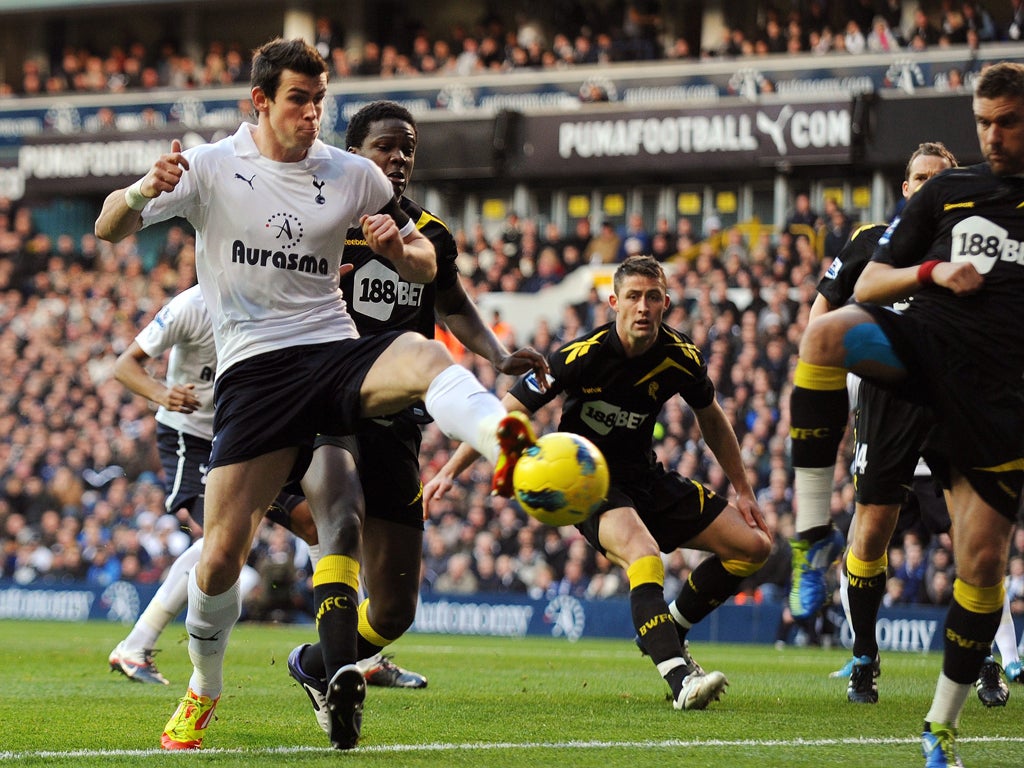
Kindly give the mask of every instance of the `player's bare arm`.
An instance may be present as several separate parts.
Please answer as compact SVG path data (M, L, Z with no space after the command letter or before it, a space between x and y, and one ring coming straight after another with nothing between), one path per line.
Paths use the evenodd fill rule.
M468 296L460 281L456 281L450 288L438 291L435 305L438 315L455 337L471 351L487 360L502 374L517 376L533 370L542 389L546 389L548 369L546 358L540 352L529 346L510 352L481 317L478 309Z
M188 160L183 156L181 142L175 139L172 143L170 152L161 156L143 178L128 187L115 190L106 198L94 226L95 235L101 239L113 242L117 242L138 231L142 224L141 211L147 200L174 189L189 166Z
M388 259L393 265L403 280L420 283L429 283L435 279L437 270L436 261L436 252L430 240L416 228L403 239L395 221L390 215L383 213L361 216L360 222L366 242L374 252Z
M855 286L855 299L860 303L889 304L912 295L929 282L948 289L956 295L968 295L982 288L983 278L971 263L938 262L929 271L928 277L922 282L921 275L921 266L897 267L874 261L867 264Z
M708 407L694 410L703 438L725 473L737 494L735 503L750 528L758 528L771 536L756 500L754 492L747 480L739 446L732 426L717 400L713 400Z
M194 393L194 384L176 384L170 387L151 376L143 364L150 358L134 340L129 348L122 353L115 362L114 371L115 378L132 392L170 410L185 413L192 413L200 407L201 403Z

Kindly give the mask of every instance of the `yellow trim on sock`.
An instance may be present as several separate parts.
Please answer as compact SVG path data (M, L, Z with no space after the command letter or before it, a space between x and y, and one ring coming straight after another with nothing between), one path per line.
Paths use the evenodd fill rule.
M660 557L651 555L642 557L628 567L627 574L631 589L646 583L653 583L664 587L664 566Z
M953 599L967 611L979 614L990 614L1002 610L1005 596L1005 588L1002 582L990 587L976 587L956 578L953 585Z
M886 572L888 564L887 554L874 561L863 561L856 557L850 548L847 553L846 560L847 573L857 577L869 579L873 577Z
M799 359L794 372L794 385L805 389L822 391L831 390L841 390L846 388L846 380L847 372L845 368L812 364Z
M765 561L757 562L753 562L737 560L722 560L721 562L725 571L732 575L744 578L754 574L763 566Z
M329 583L342 583L358 591L360 563L350 557L342 555L325 555L317 565L312 579L314 587Z
M369 598L362 600L358 608L358 633L366 640L370 643L376 646L383 647L390 645L395 640L385 638L377 633L372 627L369 622L368 614L369 604Z

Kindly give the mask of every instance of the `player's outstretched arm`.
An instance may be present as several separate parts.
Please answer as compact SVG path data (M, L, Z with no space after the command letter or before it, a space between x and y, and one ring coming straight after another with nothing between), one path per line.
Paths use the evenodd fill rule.
M94 226L94 232L98 238L116 243L139 230L142 224L141 212L149 200L174 189L189 166L188 160L182 155L182 143L176 139L172 143L170 152L161 156L143 178L126 188L116 190L107 197Z
M459 279L452 286L437 293L435 307L440 318L459 341L471 351L487 360L501 373L517 376L533 370L541 387L546 388L549 370L546 359L540 352L529 346L510 352L493 331L483 320L477 307L467 294Z

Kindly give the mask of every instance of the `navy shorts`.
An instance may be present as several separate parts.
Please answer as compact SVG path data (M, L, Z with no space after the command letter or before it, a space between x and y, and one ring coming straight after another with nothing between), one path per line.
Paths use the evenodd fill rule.
M258 355L235 364L217 380L215 391L215 436L209 464L211 468L245 461L283 448L298 447L301 452L289 479L300 479L308 464L315 436L319 433L343 435L352 433L360 421L362 408L360 390L366 375L376 360L401 332L392 332L322 344L297 346Z
M607 510L623 507L634 508L645 526L652 535L663 553L670 553L682 547L708 527L729 504L726 500L698 482L667 471L659 465L638 478L627 481L614 480L604 503L591 517L576 527L597 551L606 554L598 538L599 517Z
M157 434L158 450L165 477L165 510L172 515L182 509L186 510L197 524L202 525L204 516L204 499L206 476L211 450L211 441L179 431L158 423Z

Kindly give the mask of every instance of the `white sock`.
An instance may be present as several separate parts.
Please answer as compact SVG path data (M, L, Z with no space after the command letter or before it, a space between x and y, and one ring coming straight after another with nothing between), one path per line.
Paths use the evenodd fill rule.
M319 544L307 544L311 566L314 572L321 557L321 548Z
M995 636L995 642L1000 655L1001 665L1005 668L1008 664L1020 661L1017 645L1017 639L1009 602L1008 593L1004 598L1004 605L1000 623Z
M188 687L198 695L218 698L223 688L223 659L230 634L241 613L241 596L238 582L222 594L214 596L207 595L198 586L194 569L190 571L188 583L189 607L186 619L186 628L189 634L189 655L194 666Z
M132 649L152 649L160 635L173 620L188 606L188 574L200 558L203 539L200 538L178 556L169 568L165 579L125 640L125 646Z
M816 468L794 467L794 491L795 511L794 528L797 533L813 528L829 524L831 520L831 499L835 469L834 466Z
M929 723L942 723L954 728L958 728L960 714L973 685L956 683L940 673L931 707L924 720Z
M484 388L476 378L463 367L453 364L436 376L428 387L424 400L426 408L444 434L455 440L468 443L493 465L497 460L499 453L496 432L498 424L507 412L497 397Z
M844 567L840 564L839 571L840 595L841 602L851 635L855 639L854 627L851 614L849 602L849 577Z
M239 580L240 599L244 601L249 594L260 582L261 578L259 572L251 566L245 565L242 569Z

